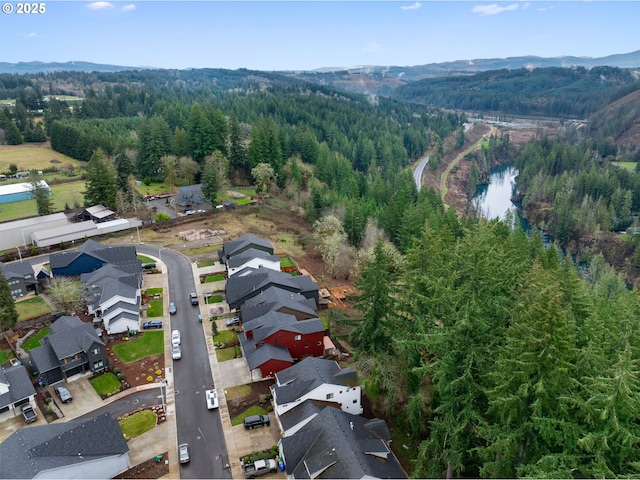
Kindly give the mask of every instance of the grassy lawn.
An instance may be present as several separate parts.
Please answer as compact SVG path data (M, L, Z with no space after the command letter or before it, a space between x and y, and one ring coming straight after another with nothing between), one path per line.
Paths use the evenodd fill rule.
M637 164L636 162L612 162L612 165L627 169L631 171L635 171Z
M0 365L4 365L9 359L13 357L13 352L10 350L0 350Z
M252 415L263 415L268 413L264 408L257 406L251 406L240 415L232 419L231 422L232 426L243 424L245 418Z
M82 205L84 200L82 192L85 190L85 183L82 179L74 182L59 184L50 184L51 193L51 197L53 201L53 212L64 211L66 205L72 209L75 204ZM3 221L14 220L24 218L31 216L37 216L37 208L35 199L21 201L1 204L0 217Z
M207 298L206 299L206 304L220 303L223 300L222 295L212 295Z
M34 335L28 338L28 339L22 346L24 350L28 351L35 348L40 346L40 340L51 331L51 327L44 327Z
M149 303L149 307L147 311L147 317L159 317L163 316L163 300L159 299L157 300L150 300Z
M233 400L249 396L251 393L251 385L238 385L225 389L225 396L227 401Z
M139 260L143 263L155 263L156 261L156 260L150 257L144 255L138 254L137 255L137 259Z
M232 191L242 194L248 197L253 197L257 194L254 188L233 188ZM234 198L233 196L227 193L225 193L222 197L224 201L237 201L240 205L240 200L244 200L242 199Z
M170 192L170 187L168 183L152 183L148 186L144 185L145 184L135 187L141 195L155 195L162 194Z
M215 350L216 354L217 362L221 362L229 360L236 358L236 348L234 345L233 347L229 347Z
M135 336L128 342L122 343L115 346L114 351L124 363L131 363L150 356L164 353L164 331L156 331L154 332L145 332Z
M291 267L295 266L295 264L289 256L285 256L280 259L280 263L281 267Z
M220 244L215 245L200 247L186 249L183 253L187 256L204 254L211 253L216 253L220 248Z
M110 373L105 373L89 381L97 393L102 396L111 394L116 392L120 389L121 383L114 374Z
M149 296L160 295L162 295L163 291L162 287L153 287L155 288L150 288L146 290L146 294Z
M35 296L15 303L15 305L18 315L19 320L24 320L37 317L52 312L51 307L39 296Z
M216 274L207 276L205 279L205 283L209 283L226 280L224 274L219 273L221 274Z
M122 416L118 421L124 435L125 435L129 438L134 438L150 430L156 426L157 420L157 415L153 412L148 410L144 410L122 418Z
M232 341L237 339L238 335L235 331L231 330L223 330L213 337L213 342L216 343L223 343L228 341Z
M213 266L215 262L213 261L215 260L205 260L203 261L197 262L197 267L200 268L211 266Z
M44 148L38 145L32 144L25 144L18 146L0 146L0 171L4 171L9 169L9 165L13 163L18 166L18 171L42 170L49 167L56 166L59 170L69 163L77 169L84 169L84 164L80 161L54 151L49 148ZM56 163L51 161L56 159Z

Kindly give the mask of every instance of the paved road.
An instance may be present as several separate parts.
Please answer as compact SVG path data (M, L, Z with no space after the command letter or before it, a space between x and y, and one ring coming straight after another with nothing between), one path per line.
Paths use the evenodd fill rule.
M189 443L191 452L191 462L180 467L180 478L231 478L230 472L222 467L229 461L219 411L206 409L205 391L213 386L213 381L203 329L198 320L200 309L190 304L189 293L197 291L194 281L193 267L186 257L172 250L146 245L135 245L138 252L160 258L166 264L169 274L169 298L177 306L177 313L171 317L171 329L178 329L181 333L182 359L173 362L173 388L175 396L175 405L178 443Z
M421 190L421 180L424 169L428 163L429 159L429 155L427 155L421 159L413 174L416 185L418 192Z

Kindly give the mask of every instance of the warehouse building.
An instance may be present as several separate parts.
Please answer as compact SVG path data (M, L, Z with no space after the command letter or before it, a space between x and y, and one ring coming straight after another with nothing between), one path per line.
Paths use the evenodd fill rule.
M32 199L33 198L32 191L32 183L16 183L14 184L0 186L0 204ZM41 187L45 188L51 194L49 185L43 179L37 182Z
M54 214L28 218L4 223L0 223L0 251L31 245L32 242L31 237L33 232L40 231L44 231L68 225L69 221L67 217L64 213L60 212Z

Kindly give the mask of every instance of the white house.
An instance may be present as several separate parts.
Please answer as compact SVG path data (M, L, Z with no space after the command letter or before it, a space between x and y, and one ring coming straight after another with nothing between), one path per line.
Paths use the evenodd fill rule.
M271 387L276 413L280 416L308 400L313 400L325 404L336 404L343 411L357 416L363 413L361 401L362 395L361 386L357 384L358 379L355 371L350 368L342 369L336 361L313 357L307 357L297 363L275 374L276 384Z
M280 257L258 249L251 248L231 257L227 260L228 276L230 277L246 268L258 269L261 268L267 268L273 270L280 271Z

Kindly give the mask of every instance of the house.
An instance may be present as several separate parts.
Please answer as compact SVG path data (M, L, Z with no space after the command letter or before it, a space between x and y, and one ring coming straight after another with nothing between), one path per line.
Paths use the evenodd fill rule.
M244 334L248 339L252 339L256 347L266 344L286 347L294 361L309 356L322 357L324 353L323 339L325 330L321 320L316 318L298 321L293 315L274 312L271 312L243 324Z
M70 276L79 275L97 270L107 263L113 264L121 267L134 269L137 265L141 270L141 262L137 259L136 254L135 246L105 246L93 240L89 239L81 245L74 251L57 252L50 255L50 266L54 276Z
M51 332L41 339L41 346L29 351L30 362L33 371L37 372L42 379L45 386L87 371L95 372L107 368L107 360L104 348L104 344L91 324L82 322L77 316L62 316L51 325Z
M294 361L286 347L269 344L263 344L258 347L251 339L247 339L243 334L239 338L242 350L252 377L259 378L268 378L272 377L278 372L292 366Z
M15 299L23 296L30 292L37 292L40 290L38 281L35 277L35 273L30 263L26 262L18 262L6 263L0 262L0 271L7 281L13 298Z
M173 198L172 202L175 208L192 208L198 206L205 200L201 188L203 184L198 184L194 185L181 187Z
M142 276L141 270L133 273L129 270L136 270L134 263L121 266L107 264L94 272L82 274L80 278L83 285L88 314L94 315L94 323L102 323L107 334L113 334L140 330L140 315Z
M34 400L36 392L25 366L21 365L17 365L6 368L0 368L0 421L20 415L21 415L20 406L26 403L34 403Z
M245 234L234 240L223 243L223 247L218 252L218 257L222 263L227 263L228 259L234 256L242 253L250 249L262 250L263 251L270 255L274 255L274 250L272 244L266 239L250 234Z
M265 268L261 268L253 273L243 276L235 276L228 278L225 288L227 302L231 310L240 308L244 302L258 295L269 288L274 286L294 293L298 293L306 298L315 300L317 305L318 299L318 284L312 280L309 275L304 275L293 277L286 273Z
M292 435L285 436L279 440L279 451L286 467L287 477L291 479L303 479L387 478L400 479L409 477L390 448L392 439L385 422L379 419L369 419L347 413L333 407L325 407Z
M342 411L355 415L359 415L363 413L361 401L362 393L358 380L356 372L350 368L343 369L333 360L311 357L307 357L294 365L275 374L276 382L271 388L274 401L274 409L279 416L296 407L306 400L313 400L338 406Z
M276 271L280 271L280 257L255 248L249 248L229 258L227 262L228 277L230 277L242 270L246 268L251 268L255 269L264 268L268 268Z
M7 479L63 478L99 479L113 478L131 467L129 455L129 448L117 421L108 412L93 418L74 420L40 426L24 427L15 432L0 444L0 478Z
M242 321L246 323L271 311L290 314L295 316L297 320L303 320L317 317L316 308L316 303L313 299L309 299L298 293L296 293L276 287L269 287L257 295L244 302L240 308Z

